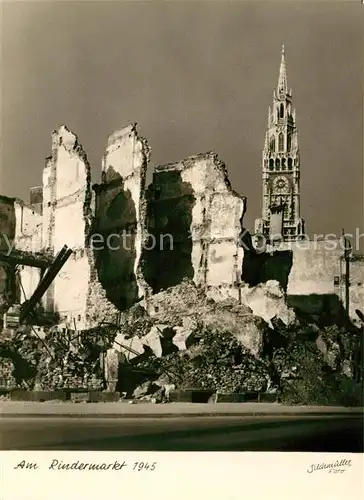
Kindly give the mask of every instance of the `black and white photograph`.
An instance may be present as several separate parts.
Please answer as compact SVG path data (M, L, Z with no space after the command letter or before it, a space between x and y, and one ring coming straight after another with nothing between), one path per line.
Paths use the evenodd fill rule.
M359 1L75 1L2 1L1 6L0 336L0 451L19 451L14 468L18 478L28 465L19 452L51 451L50 470L88 468L77 452L156 452L210 452L254 452L315 453L303 472L345 476L363 451L364 229L363 212L363 4ZM158 459L133 463L134 470L155 469ZM69 459L57 458L57 451L74 452ZM321 454L333 454L331 460L320 459Z

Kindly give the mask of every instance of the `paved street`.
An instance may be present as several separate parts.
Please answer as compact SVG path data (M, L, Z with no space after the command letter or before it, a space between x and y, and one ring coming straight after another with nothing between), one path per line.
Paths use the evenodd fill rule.
M127 450L186 451L294 451L363 452L362 415L326 415L249 416L177 416L160 418L156 417L100 417L88 416L87 418L75 416L63 417L53 416L49 417L3 416L0 421L0 449L51 450L91 450L106 451Z

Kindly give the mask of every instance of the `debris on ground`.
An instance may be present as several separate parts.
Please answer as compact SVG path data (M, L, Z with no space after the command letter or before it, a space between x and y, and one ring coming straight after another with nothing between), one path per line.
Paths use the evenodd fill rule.
M27 389L48 390L71 388L117 391L121 393L123 398L158 403L169 401L171 391L181 389L210 389L216 393L251 393L266 392L276 394L280 401L289 404L359 404L361 400L360 384L362 371L361 345L363 332L357 328L349 330L338 326L323 327L308 318L299 318L284 305L280 290L274 282L255 288L250 292L249 306L231 298L216 302L188 280L163 291L121 313L119 325L105 324L84 332L62 332L50 328L43 340L32 334L29 327L21 327L12 338L3 338L0 344L0 380L6 380L8 385ZM259 306L259 297L263 297L263 303Z

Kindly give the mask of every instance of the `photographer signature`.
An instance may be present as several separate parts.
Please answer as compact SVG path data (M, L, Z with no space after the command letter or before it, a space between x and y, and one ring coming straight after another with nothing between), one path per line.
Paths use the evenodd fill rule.
M340 460L336 460L335 462L327 463L323 463L311 464L307 471L309 473L317 472L318 471L325 470L332 474L339 473L344 473L347 469L348 468L352 466L351 461L351 460L342 459Z

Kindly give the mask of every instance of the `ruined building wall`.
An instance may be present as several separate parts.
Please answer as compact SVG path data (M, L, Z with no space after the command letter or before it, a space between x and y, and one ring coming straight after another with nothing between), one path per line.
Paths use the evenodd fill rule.
M155 167L153 181L146 192L146 174L150 151L146 140L138 135L136 125L132 124L110 136L103 160L101 183L91 189L90 168L86 155L74 134L63 126L52 135L52 155L47 159L43 172L43 192L34 187L30 206L14 198L0 197L1 249L8 248L4 236L15 244L16 249L28 252L48 252L55 256L65 243L72 248L73 253L46 293L42 303L46 311L58 312L63 323L70 327L87 328L105 320L116 321L119 311L129 307L141 298L178 284L188 277L218 301L230 297L243 300L251 285L277 279L287 294L290 306L298 307L310 314L326 309L331 316L343 309L345 298L343 249L339 242L291 242L289 248L283 243L271 254L265 252L251 259L241 245L242 220L246 209L246 199L232 190L224 164L212 153L197 155L175 163ZM11 265L0 263L0 307L5 307L9 298L22 301L30 297L39 281L40 273L38 268L18 266L18 283ZM353 257L350 262L350 317L357 321L355 309L363 309L363 258ZM90 247L90 238L97 235L95 246Z
M90 168L85 154L75 135L63 125L59 130L53 133L52 140L52 156L48 160L43 175L44 184L43 193L43 229L44 247L52 251L55 256L65 244L72 249L73 253L57 276L46 294L45 305L46 310L58 313L62 322L72 327L76 323L77 328L84 328L86 324L86 303L90 273L89 264L85 249L85 230L84 207L86 199L90 192Z
M144 280L141 264L142 249L145 236L146 220L145 180L150 151L147 142L137 134L136 123L114 133L109 138L107 149L103 159L102 174L102 182L94 187L96 195L95 208L95 220L93 232L99 242L95 247L96 266L100 282L106 291L107 298L121 310L131 306L138 299L146 295L148 288Z
M1 229L0 240L0 250L7 253L9 249L9 242L11 243L15 236L15 218L14 199L3 196L0 196L0 225ZM4 262L0 262L0 314L6 311L9 305L14 299L15 292L14 271L12 267Z
M156 244L152 249L145 253L145 274L148 282L155 292L181 282L184 277L192 278L198 286L217 286L230 285L239 280L242 267L243 251L239 244L242 217L245 211L245 199L231 189L224 164L212 152L185 159L176 163L156 167L149 195L149 230Z
M266 254L265 260L270 269L280 269L283 273L287 273L287 295L289 305L297 308L310 315L327 315L327 321L337 322L346 315L345 310L345 261L343 260L344 248L341 240L319 241L308 241L304 240L281 245L279 249L270 256ZM363 310L364 292L364 261L362 257L354 255L350 261L349 268L350 285L349 290L349 315L352 322L359 325L358 318L355 309ZM270 271L268 276L272 279L272 272Z
M352 258L349 265L350 267L350 304L349 302L350 317L354 319L355 322L359 324L358 321L358 317L355 311L358 308L364 315L364 255L357 255Z
M46 159L45 165L42 174L43 194L42 199L42 246L45 251L49 251L53 255L53 242L54 220L54 214L55 210L54 206L56 192L55 194L56 172L53 162L53 154ZM52 283L41 300L41 304L45 311L49 312L53 312L54 308L54 283ZM55 134L52 134L52 150L55 156L56 144L54 144L56 141Z
M243 251L238 242L246 201L231 189L224 164L212 153L196 156L174 164L157 168L147 202L145 181L150 152L147 141L138 135L135 123L110 136L103 160L101 184L94 186L95 195L93 200L90 182L90 168L86 156L75 135L63 125L52 136L52 155L47 158L43 173L43 191L35 187L32 192L32 207L19 203L15 210L17 247L29 251L43 251L55 256L65 243L72 249L73 253L43 297L42 302L45 311L58 313L62 324L80 329L88 327L117 314L151 292L151 286L156 290L176 284L186 277L192 277L196 284L203 286L231 286L240 279ZM39 269L28 267L21 270L27 298L33 292L39 280ZM160 248L160 239L153 241L148 234L155 236L171 236L164 248ZM101 249L90 248L90 237L101 236Z
M42 218L40 214L35 211L33 207L27 205L20 200L16 199L14 203L15 215L15 229L14 248L25 252L36 253L40 252L42 248ZM34 267L19 265L17 272L19 299L21 303L30 298L38 284L40 279L40 269Z
M336 247L332 249L327 248L328 242L320 241L315 242L303 241L301 242L292 242L293 261L288 283L287 293L290 295L326 294L335 293L334 277L340 275L340 259L343 254L343 250L340 244L331 244Z
M0 206L1 240L0 244L1 250L7 253L11 253L14 249L26 252L38 253L41 249L41 234L42 218L32 207L27 205L17 198L9 198L0 196ZM20 265L18 265L15 273L14 265L2 262L0 268L0 299L0 303L4 303L4 309L9 300L12 302L22 302L31 296L39 281L40 277L40 272L38 268Z

